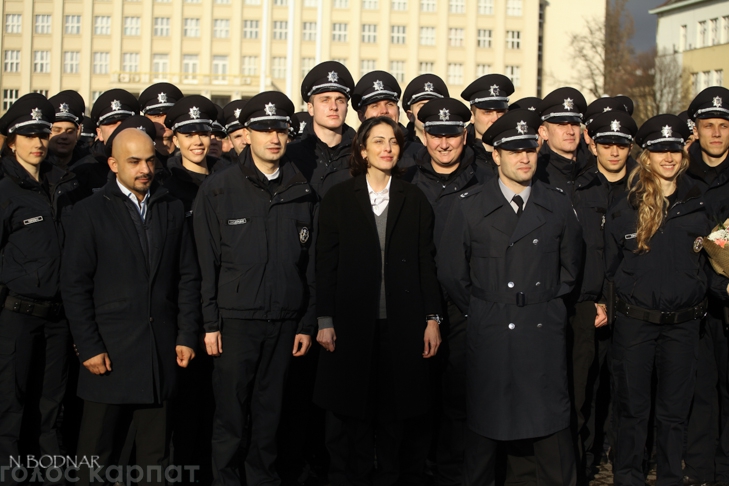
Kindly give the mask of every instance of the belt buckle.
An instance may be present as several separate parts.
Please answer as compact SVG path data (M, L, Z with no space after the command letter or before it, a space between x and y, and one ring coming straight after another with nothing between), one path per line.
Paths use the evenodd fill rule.
M524 307L526 304L526 296L524 292L518 292L516 295L516 305L519 307Z
M670 323L669 321L669 317L674 313L668 312L663 312L662 310L660 320L660 324L666 324Z

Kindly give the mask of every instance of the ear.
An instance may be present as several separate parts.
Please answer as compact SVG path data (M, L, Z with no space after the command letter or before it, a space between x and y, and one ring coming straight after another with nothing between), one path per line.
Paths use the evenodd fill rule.
M178 139L176 134L173 134L173 142L176 148L177 146L178 150L180 148L179 145Z
M244 128L243 131L243 137L246 144L249 145L251 144L250 130L248 128Z
M362 147L361 150L361 156L366 162L367 158L367 151L365 147Z
M548 132L546 126L543 124L539 126L538 132L540 136L543 141L548 141Z
M466 146L467 142L467 132L464 128L464 131L462 135L462 138L463 146Z
M587 143L590 150L593 155L597 157L597 151L595 142L591 140L590 138L588 143L587 139L587 135L585 134L586 139L586 143Z
M311 101L310 101L308 102L307 103L307 110L309 115L313 117L314 116L314 112L313 105Z
M105 141L103 137L102 132L100 128L101 127L97 127L96 129L97 139L103 142Z
M499 167L500 167L501 163L499 150L495 148L492 153L492 157L495 164Z
M415 117L410 109L406 113L406 115L409 121L414 123L415 119Z
M118 174L118 161L112 156L107 159L108 166L109 164L110 169L113 173Z
M360 122L364 122L365 120L365 111L363 110L361 110L356 113L358 113L358 117Z

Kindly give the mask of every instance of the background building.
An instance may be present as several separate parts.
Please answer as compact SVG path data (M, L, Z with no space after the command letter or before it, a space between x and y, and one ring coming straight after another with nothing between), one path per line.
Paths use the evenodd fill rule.
M52 95L63 89L77 89L89 105L101 92L117 86L137 94L153 82L168 81L178 85L185 94L201 93L221 105L232 99L247 98L263 90L276 89L287 93L298 106L301 102L300 85L304 75L314 64L332 58L348 66L355 80L371 70L388 70L404 85L420 73L433 72L443 77L455 97L471 80L488 73L503 73L510 77L516 86L515 100L523 96L542 95L556 87L556 79L571 79L568 45L569 29L580 29L587 15L603 15L593 2L566 0L355 0L4 0L0 44L4 62L0 82L3 113L17 97L32 90ZM544 82L542 72L553 74Z

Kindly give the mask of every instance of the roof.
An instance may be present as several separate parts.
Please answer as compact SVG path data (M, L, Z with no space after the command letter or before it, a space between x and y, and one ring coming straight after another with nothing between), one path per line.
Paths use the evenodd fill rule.
M681 8L699 4L708 2L713 0L666 0L660 5L648 11L651 14L661 14L673 10Z

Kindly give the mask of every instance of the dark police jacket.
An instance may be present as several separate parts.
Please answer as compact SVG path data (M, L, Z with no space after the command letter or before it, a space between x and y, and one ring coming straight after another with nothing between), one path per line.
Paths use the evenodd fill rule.
M587 165L590 155L586 145L580 134L580 142L578 146L575 160L568 159L558 154L551 149L546 141L539 152L536 174L534 178L562 190L563 190L572 201L575 191L575 185L577 177Z
M210 175L201 187L193 207L193 223L199 261L202 272L202 294L204 326L206 332L219 331L221 318L250 319L295 319L299 321L298 333L314 333L316 329L314 306L314 256L312 250L313 230L317 203L316 196L302 174L288 158L284 157L280 163L281 182L274 194L269 193L267 186L261 181L249 151L245 151L241 162Z
M11 293L33 299L48 301L60 298L59 290L61 258L64 241L64 224L70 215L74 199L73 191L79 186L73 174L46 161L42 162L40 168L40 182L36 181L13 157L4 157L0 163L5 176L0 182L0 217L2 221L0 228L0 250L2 261L0 268L0 281Z
M192 214L192 207L200 186L209 175L190 171L185 168L182 164L181 156L176 155L167 158L167 170L169 175L162 183L172 196L182 201L184 206L185 214L189 221ZM221 169L230 165L228 161L209 156L207 156L208 171L212 174L216 170Z
M486 150L481 139L476 137L475 126L472 124L467 127L467 144L475 153L476 164L481 168L483 174L489 178L498 177L498 167L493 160L492 153Z
M94 402L117 404L136 404L157 403L172 397L178 372L175 345L183 345L195 349L201 324L200 301L200 276L189 231L185 223L182 202L169 196L166 189L154 185L148 201L146 245L141 244L142 223L131 202L119 189L116 179L111 179L104 188L75 206L69 229L61 275L63 300L71 331L81 363L105 351L110 356L112 371L104 375L95 375L82 367L79 374L78 396Z
M478 434L497 440L512 440L546 436L568 427L570 422L570 401L568 392L565 336L567 315L563 298L572 291L581 268L582 242L581 229L570 203L564 194L536 180L520 218L500 190L497 178L464 192L452 209L437 256L439 279L454 302L468 317L467 370L467 405L468 425Z
M352 142L356 136L355 130L345 124L343 128L342 141L336 146L330 148L318 138L312 128L307 127L305 131L307 135L303 138L290 144L287 148L287 157L294 162L321 200L330 188L338 183L351 178L350 169Z

